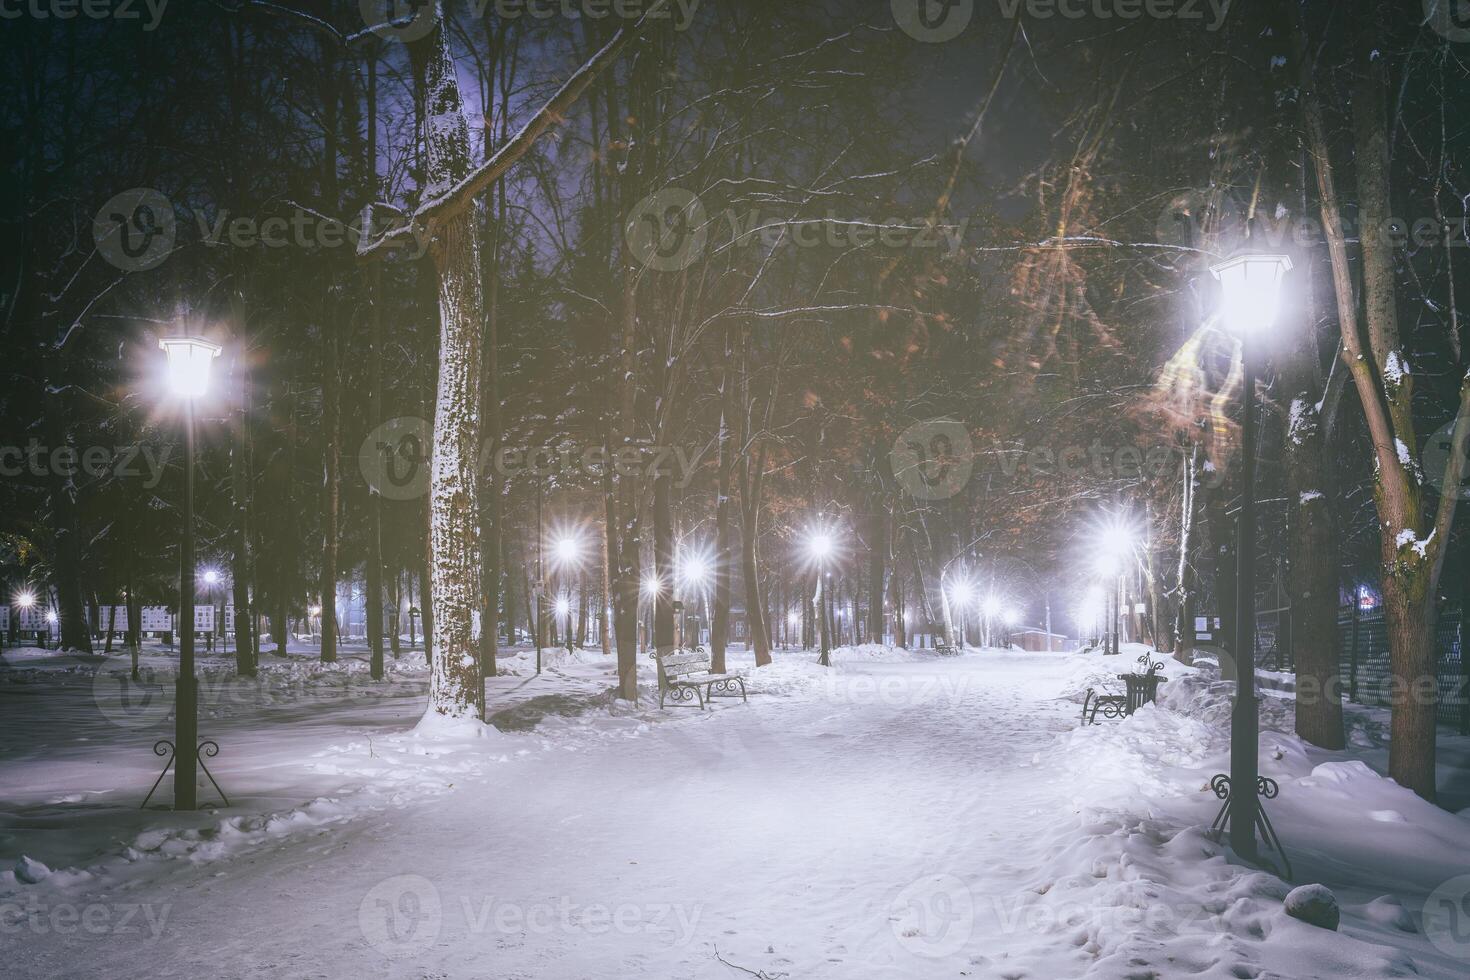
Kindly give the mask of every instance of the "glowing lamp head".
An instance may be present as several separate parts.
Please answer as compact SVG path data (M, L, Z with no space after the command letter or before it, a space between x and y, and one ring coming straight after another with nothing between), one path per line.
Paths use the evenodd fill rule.
M645 576L642 581L642 591L645 596L656 596L662 592L662 584L660 578L656 575L650 574Z
M685 583L693 585L702 584L707 578L709 574L709 564L703 556L693 555L686 558L680 570L681 576Z
M999 615L1001 611L1001 604L998 598L993 595L989 595L984 598L982 602L982 611L986 617L994 617Z
M190 337L160 338L160 345L167 357L168 380L170 389L176 396L188 400L204 397L208 389L212 361L221 354L222 347L201 338Z
M1280 310L1282 286L1285 274L1292 269L1292 259L1284 254L1254 254L1246 253L1211 267L1211 272L1221 284L1223 296L1222 317L1227 328L1238 335L1249 335L1270 329L1274 325Z
M48 610L46 614L47 623L54 624L58 621L57 613L53 610Z
M564 597L559 597L555 602L555 611L557 615L564 616L570 614L571 606L569 600Z
M823 531L812 532L807 541L808 550L812 558L820 562L827 560L832 554L834 550L834 544L830 533Z
M35 603L35 597L33 593L27 592L22 592L16 598L16 604L23 609L28 609L33 607Z
M218 583L219 579L219 573L213 569L208 569L204 571L202 578L207 585L213 585Z
M314 605L309 608L309 614L312 616L320 616L322 612L322 607L318 605Z
M973 596L973 590L969 582L961 580L956 582L951 588L951 596L957 604L964 605L969 603Z
M1020 622L1021 617L1019 611L1014 608L1006 608L1002 614L1002 620L1007 626L1014 627Z
M553 550L554 560L560 565L572 565L578 563L582 556L582 542L576 536L568 535L557 538L553 544Z

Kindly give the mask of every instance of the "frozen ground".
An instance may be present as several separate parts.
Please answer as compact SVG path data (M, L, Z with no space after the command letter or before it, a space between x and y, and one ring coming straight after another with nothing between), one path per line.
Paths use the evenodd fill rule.
M1470 968L1470 916L1462 940L1420 914L1430 892L1470 871L1470 815L1436 810L1379 776L1386 727L1381 713L1354 711L1352 751L1309 751L1289 732L1291 701L1274 697L1264 707L1263 770L1282 782L1270 812L1295 864L1292 883L1325 881L1345 907L1341 932L1325 932L1284 916L1282 879L1233 865L1204 832L1219 805L1206 783L1226 766L1227 685L1171 662L1163 702L1125 721L1078 729L1080 692L1123 668L1096 656L974 652L951 658L866 648L840 651L830 672L796 651L751 674L750 704L724 701L708 712L611 702L612 664L598 652L551 653L541 676L523 650L489 686L495 726L477 737L416 731L425 679L421 654L404 657L384 684L369 683L359 653L332 667L267 657L260 682L232 682L225 657L203 670L204 733L223 748L211 765L233 805L191 816L137 808L157 772L151 744L171 732L166 698L124 700L114 672L127 665L9 649L0 672L0 869L0 957L6 976L562 978L882 978L1464 977ZM1444 757L1453 768L1470 755L1464 739L1447 739ZM167 688L169 657L153 650L145 661ZM1464 772L1446 771L1445 783L1464 790Z

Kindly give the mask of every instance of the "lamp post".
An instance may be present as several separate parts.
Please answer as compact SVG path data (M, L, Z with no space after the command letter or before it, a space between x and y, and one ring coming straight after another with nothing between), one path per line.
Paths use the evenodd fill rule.
M217 586L219 581L219 575L217 571L211 568L204 571L202 577L209 593L214 616L218 617L211 632L211 639L215 636L222 634L222 611L219 607Z
M815 599L820 653L818 663L823 666L830 666L830 639L827 626L827 615L825 599L826 585L826 566L834 551L834 543L831 533L825 530L817 529L809 533L806 544L808 553L817 570L817 585Z
M1237 521L1237 563L1235 643L1237 690L1232 712L1230 783L1230 842L1238 857L1251 862L1257 859L1256 827L1259 817L1257 783L1259 774L1258 743L1259 716L1255 684L1255 586L1254 551L1256 536L1255 495L1256 463L1256 353L1251 339L1256 332L1272 328L1279 313L1282 281L1293 265L1289 256L1277 254L1242 254L1212 267L1211 272L1221 284L1223 297L1222 317L1227 328L1240 337L1242 365L1241 500Z
M950 601L958 616L959 649L964 649L967 638L967 611L973 600L974 596L973 588L968 580L962 578L957 580L949 589L949 595Z
M1001 614L1001 602L994 594L988 594L982 602L982 611L984 619L984 635L983 642L988 649L993 646L994 633L993 626L997 616Z
M555 602L555 611L557 615L565 618L566 628L566 648L569 655L573 653L572 603L565 595L558 597Z
M33 593L29 591L22 591L15 599L16 605L22 610L29 610L35 605L35 597ZM44 639L38 639L41 644L44 650ZM37 631L38 638L41 632Z
M174 803L175 810L190 811L197 809L196 793L198 724L197 682L194 673L194 615L195 577L193 496L195 462L194 401L207 393L212 362L221 352L221 347L204 339L192 337L161 338L160 345L166 356L170 392L183 403L185 444L184 479L184 518L180 550L180 659L176 695Z

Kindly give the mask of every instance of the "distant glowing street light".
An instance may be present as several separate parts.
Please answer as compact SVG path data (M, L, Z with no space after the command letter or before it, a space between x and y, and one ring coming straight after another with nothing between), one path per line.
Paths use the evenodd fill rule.
M30 592L23 592L16 596L16 605L23 609L28 609L34 606L36 600L34 594Z
M207 569L203 574L202 578L206 585L212 586L218 583L219 579L219 573L213 569Z
M1000 615L1002 608L999 598L993 595L988 595L982 600L981 607L983 614L988 618L996 617Z
M308 608L309 614L313 617L319 617L322 613L322 607L319 605L314 605Z
M648 574L643 577L641 585L642 594L647 597L657 597L662 591L662 583L660 577L654 574Z
M830 666L830 639L827 628L826 599L826 589L827 565L834 557L836 550L836 542L831 531L823 526L817 526L808 531L805 541L805 548L810 559L817 569L817 585L815 599L820 653L818 663L823 666Z
M46 621L50 624L55 624L58 620L57 613L53 610L48 610L46 614Z
M1014 627L1018 625L1021 619L1019 611L1014 608L1008 608L1002 614L1002 621L1009 627Z
M1222 288L1221 317L1226 327L1240 338L1242 371L1241 493L1236 525L1237 582L1235 588L1236 610L1234 631L1237 689L1232 711L1229 816L1231 846L1241 859L1254 862L1257 857L1256 827L1260 819L1256 789L1259 772L1259 714L1255 685L1255 595L1257 394L1256 389L1257 366L1254 339L1274 328L1280 312L1284 279L1294 264L1287 255L1242 253L1210 269Z
M572 621L572 604L569 597L562 595L555 600L554 607L556 615L566 617L566 648L569 654L574 650L574 644Z

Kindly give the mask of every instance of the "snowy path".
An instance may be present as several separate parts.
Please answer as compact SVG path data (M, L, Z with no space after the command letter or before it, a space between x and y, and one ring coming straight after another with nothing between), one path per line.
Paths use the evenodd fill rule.
M610 660L588 651L536 675L523 653L489 687L497 729L470 740L407 735L422 701L412 663L388 686L358 685L348 673L295 664L213 709L208 728L231 748L220 769L236 806L217 815L137 812L135 788L151 778L138 749L154 735L108 728L75 685L29 682L0 689L0 703L23 709L0 724L14 751L0 760L0 779L24 788L0 816L0 847L76 867L28 885L0 870L0 960L24 977L209 978L748 978L753 970L770 980L975 977L1015 980L1463 976L1463 963L1431 946L1413 925L1426 895L1448 876L1470 872L1462 847L1470 821L1426 805L1346 756L1308 752L1280 731L1263 733L1263 763L1287 788L1275 813L1304 880L1328 881L1346 900L1342 932L1319 930L1284 916L1279 878L1233 865L1203 833L1218 803L1204 784L1225 765L1224 686L1171 663L1167 705L1120 723L1078 729L1076 694L1119 669L1098 657L980 652L949 658L882 650L845 651L831 671L795 651L754 673L750 704L722 701L712 710L609 707ZM67 717L66 731L38 727L38 717ZM101 915L97 929L78 927L86 914Z
M463 785L427 803L356 820L298 845L216 866L186 867L131 900L172 902L164 942L111 943L105 955L112 976L728 977L740 974L715 960L715 949L734 963L799 977L919 976L959 936L936 917L900 940L894 901L924 875L985 875L1000 894L1022 888L1027 864L1024 818L1071 803L1059 782L1023 767L1071 719L1074 707L1033 697L1037 672L1060 671L1058 661L988 663L971 659L934 664L885 664L846 669L815 698L759 697L650 727L636 738L595 738L493 767L484 783ZM27 952L62 967L82 950L52 935ZM937 893L921 884L911 894L931 916L952 915L943 886Z

